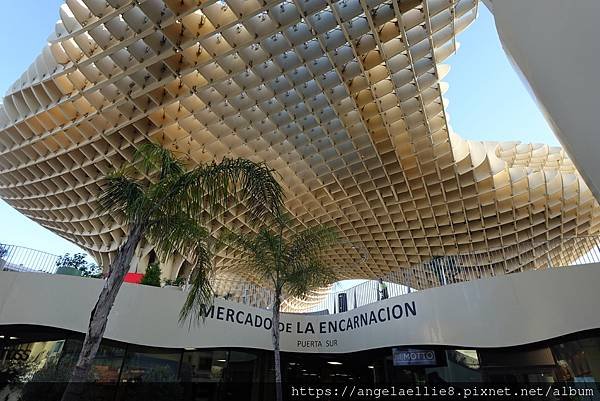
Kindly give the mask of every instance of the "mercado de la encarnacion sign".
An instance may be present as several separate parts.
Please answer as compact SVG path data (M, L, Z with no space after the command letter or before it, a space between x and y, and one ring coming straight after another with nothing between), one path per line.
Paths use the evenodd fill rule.
M279 324L279 332L302 334L327 334L350 331L394 319L400 319L404 317L415 316L417 314L415 301L410 302L398 303L391 306L388 305L374 310L369 310L351 313L351 316L342 313L337 320L319 321L317 327L314 322L308 321L303 324L299 321L293 322L286 319L285 314L283 320ZM272 320L270 317L264 318L259 314L255 314L232 307L209 305L204 305L200 307L202 317L224 321L246 326L262 328L268 330L272 330ZM293 316L288 313L287 317Z
M596 264L571 268L524 272L517 276L511 275L421 291L389 299L342 313L330 315L283 314L280 326L282 352L343 353L394 346L445 345L469 347L503 347L527 344L586 330L600 328L600 313L597 307L597 284L600 280L600 268ZM124 285L111 314L105 338L133 344L172 348L209 348L228 347L271 349L272 312L217 298L211 306L202 308L203 318L189 324L178 323L178 312L186 296L185 292L135 285ZM22 324L60 328L84 333L87 327L87 319L104 281L64 276L0 272L0 326ZM564 288L578 288L577 297Z

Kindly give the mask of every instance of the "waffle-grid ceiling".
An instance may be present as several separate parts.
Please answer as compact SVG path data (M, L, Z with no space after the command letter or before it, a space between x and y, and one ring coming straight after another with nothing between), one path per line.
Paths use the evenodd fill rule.
M61 18L41 55L7 93L0 116L0 196L22 213L89 251L106 267L126 234L119 218L95 212L102 176L132 159L137 146L151 140L185 153L198 164L231 155L265 162L278 171L288 196L286 206L302 224L335 224L344 239L328 256L343 278L379 277L388 272L441 255L477 252L532 240L541 243L562 236L596 233L598 205L564 153L548 146L468 142L450 133L443 95L448 87L441 81L450 69L442 63L457 49L456 37L477 15L477 0L332 1L320 0L234 0L212 1L172 0L67 0L60 10ZM238 204L211 226L217 232L224 225L240 230L249 230L242 208ZM254 280L237 265L235 254L222 254L218 262L220 269ZM186 273L187 263L179 256L168 262L171 276ZM140 261L152 250L148 244L139 251ZM521 266L536 262L518 259Z

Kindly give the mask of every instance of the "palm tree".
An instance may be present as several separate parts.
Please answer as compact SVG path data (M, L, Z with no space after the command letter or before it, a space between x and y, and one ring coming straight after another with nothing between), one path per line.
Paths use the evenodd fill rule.
M288 235L289 239L284 236L284 219L278 216L277 220L279 225L277 232L264 228L260 229L258 233L251 235L228 232L222 237L222 241L240 253L242 266L257 273L272 284L275 294L272 323L272 339L274 354L276 394L276 401L282 401L282 381L280 351L280 335L279 326L282 295L299 297L303 297L310 291L328 284L335 280L334 269L323 260L323 252L337 241L337 234L335 230L325 226L316 226ZM187 304L187 309L182 310L183 315L187 314L191 305Z
M257 221L273 215L282 206L282 189L267 166L242 159L224 159L218 163L202 164L186 169L187 160L175 156L169 151L155 144L144 144L137 150L135 160L126 167L107 176L100 200L101 211L123 216L125 222L128 226L128 236L117 252L110 266L107 280L91 313L89 324L81 352L62 400L80 400L82 388L79 384L88 379L93 359L97 352L106 327L109 314L132 260L136 247L144 238L153 245L159 257L163 259L177 252L195 262L191 277L191 290L190 297L201 302L212 302L212 292L209 281L212 264L212 250L209 231L201 224L216 216L233 202L240 202L245 205L251 218Z

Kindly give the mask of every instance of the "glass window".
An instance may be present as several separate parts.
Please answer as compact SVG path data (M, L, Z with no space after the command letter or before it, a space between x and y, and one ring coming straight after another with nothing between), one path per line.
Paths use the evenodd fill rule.
M556 365L553 355L549 347L540 346L536 348L532 347L500 349L485 349L479 350L479 357L483 375L483 380L487 382L500 383L524 383L555 382L554 372Z
M551 347L557 363L556 374L559 381L597 382L600 381L600 338L595 337L565 342Z
M258 358L257 354L251 352L235 351L230 351L226 370L226 380L233 382L243 382L247 383L255 381L255 374Z
M430 384L456 382L481 382L481 375L478 355L476 350L449 350L444 353L446 353L447 366L426 369L427 382Z
M228 352L220 350L197 350L193 351L185 351L183 355L180 378L183 382L216 382L221 380L223 376L223 372L228 360Z
M23 342L17 340L3 346L0 350L0 384L7 384L5 388L0 385L0 399L5 399L9 394L15 399L26 401L36 401L44 398L48 399L59 398L62 393L62 386L60 382L67 380L70 372L61 370L58 366L61 352L65 344L64 340L53 341Z
M183 383L185 399L202 400L216 400L220 399L220 394L225 391L222 385L222 381L229 357L229 352L222 350L189 350L183 352L180 374L180 379Z
M92 366L92 371L96 382L107 383L114 383L118 382L122 364L125 353L125 349L123 348L105 345L103 344L99 349Z
M225 399L235 399L258 400L260 388L258 384L262 379L259 374L258 359L258 354L251 351L246 352L244 351L233 350L229 352L226 368L223 373L223 384L220 390L225 395Z
M180 361L182 352L138 347L130 347L127 352L125 359L121 381L128 382L172 382L177 381Z
M63 339L58 341L50 341L19 343L15 343L4 346L0 352L0 376L3 382L15 381L24 382L43 377L43 381L62 381L62 375L56 376L57 372L56 365L65 342Z
M125 351L123 347L103 342L100 346L97 354L93 362L89 380L98 383L114 383L118 382ZM74 367L79 356L82 345L82 340L78 339L68 339L58 361L58 370L68 375ZM67 380L68 376L63 379Z

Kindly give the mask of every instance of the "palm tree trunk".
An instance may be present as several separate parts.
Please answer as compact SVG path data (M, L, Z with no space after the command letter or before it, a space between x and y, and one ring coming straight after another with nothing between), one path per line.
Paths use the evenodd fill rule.
M96 355L106 328L108 317L132 260L135 250L143 235L144 225L140 223L133 223L128 238L119 249L115 259L110 267L108 276L96 304L91 313L89 324L79 357L61 401L78 401L83 400L84 383L88 380L93 360Z
M272 337L274 353L276 398L276 401L283 401L282 382L281 364L280 353L280 337L279 324L280 316L281 294L281 290L276 289L275 300L273 308L273 314Z

